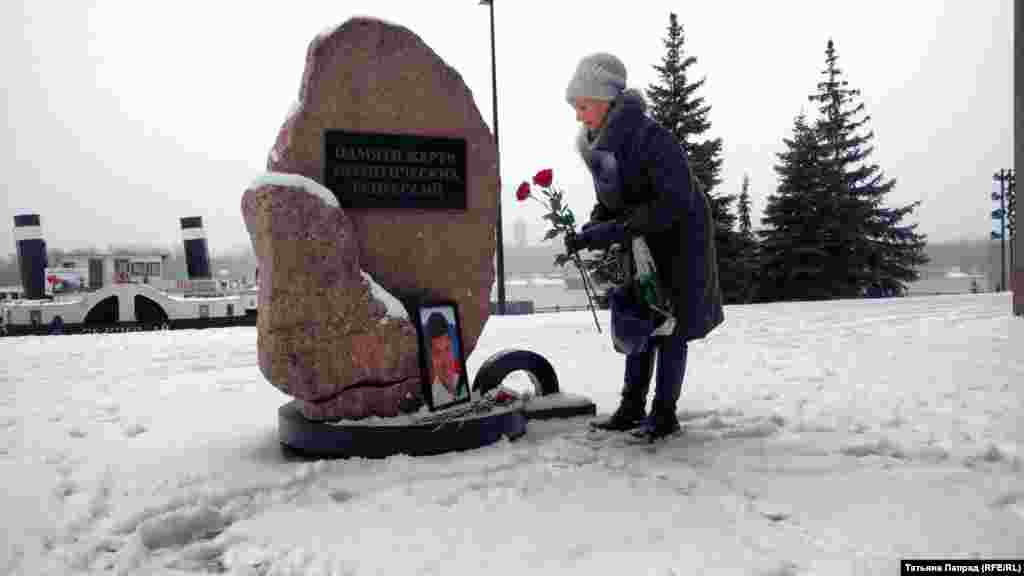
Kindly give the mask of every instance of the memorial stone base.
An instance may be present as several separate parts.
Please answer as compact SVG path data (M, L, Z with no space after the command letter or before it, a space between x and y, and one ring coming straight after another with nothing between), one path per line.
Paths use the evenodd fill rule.
M508 374L518 371L525 371L535 386L534 392L504 406L493 406L488 410L471 411L455 409L451 417L445 417L443 412L426 415L433 422L422 422L411 416L388 418L369 418L357 421L318 422L306 419L301 413L297 401L288 402L279 409L279 439L285 452L302 457L327 459L356 457L381 458L399 454L422 456L480 448L498 442L504 437L515 440L526 434L527 421L532 419L542 420L596 415L596 406L588 397L560 392L554 369L546 359L534 352L523 350L506 350L493 355L481 365L476 374L473 385L474 396L478 398L498 387Z

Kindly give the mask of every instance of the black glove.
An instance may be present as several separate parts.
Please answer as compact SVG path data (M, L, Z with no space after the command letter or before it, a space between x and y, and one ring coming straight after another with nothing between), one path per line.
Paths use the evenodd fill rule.
M565 239L567 251L572 252L582 249L598 250L607 248L613 244L623 242L627 236L625 225L615 221L607 221L584 226L579 234L567 234Z
M580 244L579 237L575 230L570 230L564 237L565 248L567 253L571 254L586 247ZM589 221L584 223L581 229L581 232L585 232L590 228L599 223L595 221Z

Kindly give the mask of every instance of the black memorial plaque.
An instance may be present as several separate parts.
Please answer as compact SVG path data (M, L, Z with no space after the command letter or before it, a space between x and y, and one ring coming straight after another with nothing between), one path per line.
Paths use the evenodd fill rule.
M339 130L325 130L324 135L324 184L337 198L343 208L400 208L454 210L466 210L466 139L390 134L358 133Z

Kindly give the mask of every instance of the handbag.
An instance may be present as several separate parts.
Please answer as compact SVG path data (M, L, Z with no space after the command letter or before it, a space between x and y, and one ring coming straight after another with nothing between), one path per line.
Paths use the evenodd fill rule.
M632 238L632 253L635 270L632 279L624 285L613 288L609 294L612 327L611 334L614 348L618 352L628 355L642 353L648 349L651 337L671 334L675 327L675 319L670 311L672 307L660 288L656 267L645 240L640 236Z
M649 339L655 328L654 322L649 308L643 305L641 301L636 298L631 286L629 284L612 288L608 295L611 320L611 336L614 348L617 352L628 355L638 354L647 350Z

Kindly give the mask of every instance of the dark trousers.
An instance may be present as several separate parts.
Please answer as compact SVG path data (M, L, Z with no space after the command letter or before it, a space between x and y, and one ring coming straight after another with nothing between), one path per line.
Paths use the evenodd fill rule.
M642 406L646 405L646 399L655 366L655 355L657 358L657 376L655 386L654 406L661 406L675 411L676 404L680 396L685 371L688 348L686 341L682 336L653 336L645 352L631 355L627 355L624 387L622 393L624 400Z

